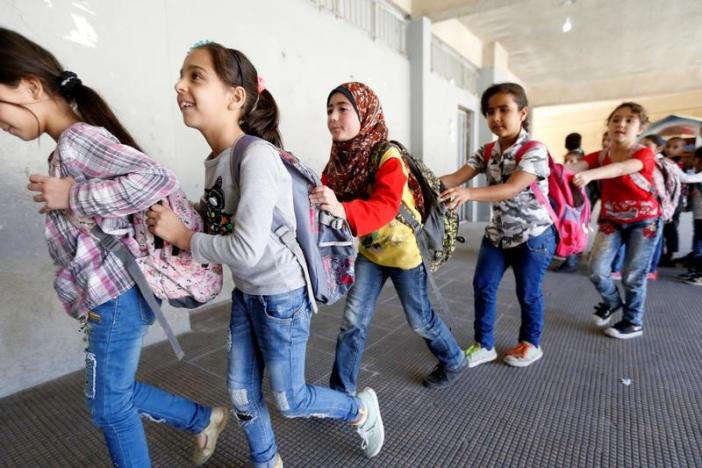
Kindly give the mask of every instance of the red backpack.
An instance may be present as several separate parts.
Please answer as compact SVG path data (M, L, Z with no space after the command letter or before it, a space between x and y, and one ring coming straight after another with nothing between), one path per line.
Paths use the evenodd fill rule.
M582 252L587 248L591 212L590 203L584 189L577 188L572 182L573 174L566 170L563 164L555 163L552 157L548 154L550 174L548 178L549 192L548 200L543 194L536 181L532 182L530 188L541 205L546 208L553 222L558 234L558 241L554 256L562 258ZM518 149L515 155L517 167L526 152L541 143L535 140L528 140ZM493 142L485 145L483 154L491 155L495 143Z

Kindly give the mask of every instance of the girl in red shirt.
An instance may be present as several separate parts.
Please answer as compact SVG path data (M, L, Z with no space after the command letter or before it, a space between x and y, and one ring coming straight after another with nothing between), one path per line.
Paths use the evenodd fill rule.
M637 143L637 139L649 121L645 110L641 105L631 102L625 102L616 107L606 121L611 142L608 149L587 155L582 161L568 166L575 174L574 183L581 188L594 180L601 180L601 208L598 233L593 247L591 261L591 280L603 299L595 308L593 319L598 326L606 326L619 308L623 308L623 319L604 331L609 336L622 339L638 337L643 334L643 320L648 268L655 250L661 229L659 203L654 191L653 176L655 165L655 156L652 150ZM622 269L623 301L611 275L611 264L622 243L626 246L626 255Z

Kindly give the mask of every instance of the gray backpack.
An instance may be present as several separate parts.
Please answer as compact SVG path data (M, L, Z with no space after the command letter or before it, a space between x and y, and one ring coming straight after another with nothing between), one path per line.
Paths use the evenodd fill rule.
M304 274L309 298L314 312L318 311L315 301L325 304L332 304L348 293L354 281L354 264L356 253L354 238L346 220L332 216L309 201L309 193L312 188L321 185L320 177L293 155L279 148L275 148L292 179L293 191L292 195L296 221L296 226L289 226L279 211L275 209L271 228L281 241L294 255ZM255 141L266 141L253 136L245 135L234 145L231 161L233 179L238 183L241 163L245 155L246 148Z

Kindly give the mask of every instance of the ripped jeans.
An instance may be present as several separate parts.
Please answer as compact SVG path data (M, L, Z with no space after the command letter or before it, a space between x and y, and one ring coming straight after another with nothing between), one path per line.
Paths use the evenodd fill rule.
M310 322L311 310L304 287L284 294L262 296L245 294L236 288L232 294L228 385L235 413L247 437L251 460L256 467L272 466L277 449L269 412L264 401L262 389L262 376L267 366L272 391L278 408L284 417L326 417L350 422L358 418L360 402L357 398L323 387L305 384L305 358Z
M154 320L153 313L135 286L114 299L94 308L88 315L88 348L86 353L85 396L94 423L103 432L113 465L121 467L150 467L150 461L147 443L142 422L140 416L158 422L164 422L179 429L199 434L208 425L211 414L211 409L179 396L171 394L135 380L144 336Z

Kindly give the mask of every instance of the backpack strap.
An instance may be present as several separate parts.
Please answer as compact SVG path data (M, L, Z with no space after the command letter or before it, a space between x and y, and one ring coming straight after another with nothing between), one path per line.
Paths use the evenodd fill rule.
M132 277L143 297L146 301L165 333L177 358L181 360L185 355L169 323L163 313L158 302L149 286L147 281L138 265L134 256L115 236L105 233L96 223L91 230L90 234L99 241L99 245L107 251L113 254L120 260Z
M426 242L425 237L421 232L423 228L421 224L417 222L406 204L402 202L400 208L400 215L406 224L410 226L414 233L420 253L422 261L430 287L433 292L439 308L444 317L449 317L453 326L456 326L456 321L454 316L438 286L431 271L430 258L430 252Z
M314 313L318 313L318 306L315 299L314 292L308 266L302 249L295 235L294 230L290 227L277 207L275 207L273 213L273 219L271 229L281 242L293 255L302 270L305 282L309 302ZM232 177L239 184L240 169L244 153L251 143L255 142L258 138L250 135L244 134L236 143L233 148L231 156L231 163Z
M486 166L489 159L491 158L492 152L496 142L492 141L494 142L489 142L483 146L483 161Z
M536 180L534 180L529 187L537 200L547 211L554 225L558 226L558 217L553 209L550 202L540 189ZM528 151L541 143L536 140L528 140L527 142L523 143L516 153L515 156L516 165L518 166L522 158ZM548 161L550 167L552 164L552 157L547 152Z
M608 150L606 149L602 149L599 154L598 157L598 163L601 167L608 153Z

